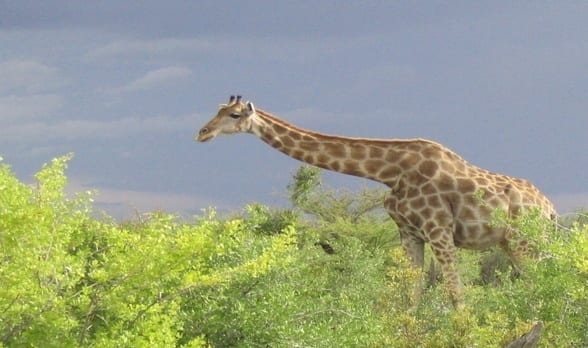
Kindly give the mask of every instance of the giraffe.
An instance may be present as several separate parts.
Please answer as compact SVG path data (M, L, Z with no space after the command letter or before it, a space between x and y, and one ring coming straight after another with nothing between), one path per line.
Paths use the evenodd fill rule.
M227 104L221 104L218 113L197 134L196 141L206 142L220 135L239 133L252 133L277 150L300 161L325 169L377 181L391 188L383 202L385 208L398 227L402 246L413 265L422 269L424 265L424 244L429 243L435 260L439 264L453 304L457 308L463 304L463 287L457 267L456 248L484 249L496 244L507 253L516 269L521 263L521 257L526 247L526 241L520 240L510 228L489 224L493 211L500 208L510 216L514 216L531 207L538 207L544 216L553 219L557 216L554 206L536 187L526 180L494 173L470 164L456 153L438 143L423 139L381 139L357 138L328 135L299 128L267 112L255 108L251 102L243 102L241 96L231 96ZM519 243L516 247L511 247L511 242Z

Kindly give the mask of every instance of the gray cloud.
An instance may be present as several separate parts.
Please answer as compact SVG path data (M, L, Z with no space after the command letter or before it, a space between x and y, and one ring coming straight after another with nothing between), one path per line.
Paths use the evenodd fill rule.
M300 38L292 37L287 37L271 40L265 38L255 37L248 38L219 36L203 36L181 39L127 39L113 41L96 47L88 51L83 57L88 61L99 63L115 63L123 59L138 59L151 60L159 58L184 57L192 57L203 54L218 55L226 54L237 55L242 58L256 59L266 61L278 61L293 64L308 63L327 56L335 56L343 51L360 48L375 42L373 37L357 35L352 37L340 38L333 37L320 39L311 37Z
M10 60L0 62L0 93L37 93L52 90L63 85L66 81L60 75L58 69L38 62L34 60Z
M170 39L145 39L141 40L137 39L130 39L118 40L94 47L85 54L84 58L88 61L99 63L114 63L123 58L154 57L171 57L184 54L193 54L197 52L206 51L218 47L218 43L215 43L211 40L193 38L187 39L181 39L174 38Z
M172 117L166 116L141 118L128 117L105 121L91 120L60 120L53 122L41 122L37 121L5 126L0 131L1 139L6 142L11 141L18 142L24 139L31 142L41 141L46 142L53 140L67 141L95 139L114 139L129 136L134 134L151 133L159 133L172 132L186 129L193 126L195 116L191 115Z
M5 137L10 135L7 130L13 126L22 124L33 120L47 118L52 116L63 107L65 101L61 95L53 94L37 94L33 95L14 95L0 96L0 117L5 120L9 119L11 124L0 129L0 134L6 131Z
M199 213L202 208L210 205L213 200L209 197L170 192L157 192L145 190L140 191L136 190L108 188L104 187L97 189L85 180L71 176L68 180L67 192L72 194L90 191L93 192L93 199L96 207L108 210L108 213L120 220L134 218L138 214L160 210L177 213L186 216Z
M192 70L184 67L171 66L153 70L148 72L124 86L106 91L110 93L127 93L164 87L174 83L176 83L189 77L192 75Z

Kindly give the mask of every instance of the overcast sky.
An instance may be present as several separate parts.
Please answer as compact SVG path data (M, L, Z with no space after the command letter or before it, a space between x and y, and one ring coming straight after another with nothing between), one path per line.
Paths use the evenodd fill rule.
M424 137L444 144L474 164L493 171L529 179L554 200L561 213L588 205L588 2L582 1L425 1L131 1L18 1L0 1L0 154L22 181L33 182L32 175L52 158L71 152L76 153L67 172L71 191L98 189L97 206L118 218L131 218L133 210L148 211L155 209L190 215L212 205L228 212L252 201L282 206L284 189L300 163L279 153L251 135L224 137L202 145L193 141L196 132L232 94L240 94L261 108L305 128L333 134L365 137L396 138ZM362 187L366 180L334 174L325 176L327 183L336 187Z

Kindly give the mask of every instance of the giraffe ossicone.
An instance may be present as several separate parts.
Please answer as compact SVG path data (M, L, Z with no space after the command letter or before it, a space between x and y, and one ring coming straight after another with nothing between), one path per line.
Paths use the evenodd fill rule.
M508 254L516 268L520 267L522 253L527 241L519 240L511 229L491 223L493 211L500 209L513 218L525 210L537 207L545 217L555 219L556 211L550 200L528 181L488 171L471 164L449 149L438 143L423 139L379 139L344 137L324 134L299 128L267 112L255 108L251 102L243 103L241 96L231 96L228 103L220 106L217 114L199 132L196 138L199 142L209 141L217 136L238 133L252 133L277 150L295 159L325 169L378 181L390 188L383 206L398 226L402 245L413 265L422 268L424 264L424 244L429 243L435 259L440 265L455 307L462 303L462 284L457 269L456 248L483 249L497 244ZM518 241L518 247L512 248L510 244Z

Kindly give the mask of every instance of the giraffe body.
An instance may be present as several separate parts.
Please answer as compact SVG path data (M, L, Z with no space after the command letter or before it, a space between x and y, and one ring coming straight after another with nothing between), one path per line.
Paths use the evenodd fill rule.
M520 263L520 252L526 244L520 240L520 248L512 250L508 244L516 238L509 229L489 224L492 212L498 209L506 211L509 216L515 216L521 211L537 206L546 217L553 218L556 213L552 203L535 187L528 181L490 172L469 163L457 154L438 143L422 139L409 139L393 140L354 138L328 135L301 129L264 111L257 109L250 103L243 103L240 97L231 97L229 103L221 106L217 115L198 133L197 141L205 142L218 135L242 132L252 133L268 144L286 155L315 166L342 173L366 178L380 182L391 189L383 203L386 209L399 228L402 245L414 265L422 268L424 264L424 244L429 242L435 258L441 266L444 277L455 305L461 304L461 281L456 268L456 248L483 249L497 244L511 257L516 268Z

